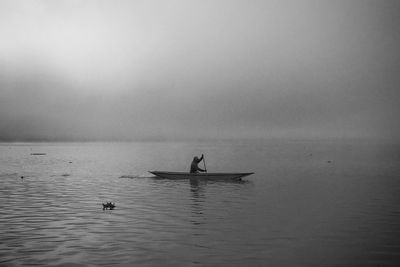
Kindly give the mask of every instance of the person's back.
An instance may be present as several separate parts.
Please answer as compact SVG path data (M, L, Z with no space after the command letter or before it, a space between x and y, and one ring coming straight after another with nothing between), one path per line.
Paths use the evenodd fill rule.
M202 155L200 159L198 157L194 157L192 162L191 164L190 173L196 173L200 171L203 172L204 172L206 171L198 167L198 163L199 163L203 160L204 156Z

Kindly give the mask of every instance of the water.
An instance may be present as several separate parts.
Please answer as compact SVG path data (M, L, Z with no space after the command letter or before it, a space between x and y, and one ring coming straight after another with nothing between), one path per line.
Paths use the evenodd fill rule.
M133 266L395 266L400 260L400 146L386 143L370 142L355 142L266 140L268 141L216 142L79 143L2 143L0 149L0 265L11 266L35 265L68 266L97 266L102 265ZM205 153L208 171L221 171L256 172L242 182L178 181L156 179L146 171L153 170L188 171L192 157ZM113 201L117 207L113 210L103 210L101 203ZM30 155L33 153L47 153L44 155Z

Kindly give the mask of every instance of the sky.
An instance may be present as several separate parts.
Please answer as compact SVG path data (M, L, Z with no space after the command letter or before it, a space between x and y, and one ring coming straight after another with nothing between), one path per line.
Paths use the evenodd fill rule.
M398 72L400 68L400 1L339 0L335 1L314 0L251 0L204 0L200 1L184 0L109 1L43 0L0 0L0 141L165 140L224 138L268 138L275 137L308 138L388 138L398 140L400 133L400 76Z

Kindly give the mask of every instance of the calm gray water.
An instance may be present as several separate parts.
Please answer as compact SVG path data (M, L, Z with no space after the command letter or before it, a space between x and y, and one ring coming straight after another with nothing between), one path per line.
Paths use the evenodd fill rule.
M297 141L270 140L255 142L199 142L93 143L0 143L0 265L11 266L35 265L70 266L128 265L143 266L396 266L400 260L400 146L387 143L369 142ZM254 175L247 177L242 183L155 179L147 170L187 171L193 156L205 153L208 171L255 171ZM103 210L101 204L109 201L116 202L116 210ZM31 155L31 153L46 153L46 155Z

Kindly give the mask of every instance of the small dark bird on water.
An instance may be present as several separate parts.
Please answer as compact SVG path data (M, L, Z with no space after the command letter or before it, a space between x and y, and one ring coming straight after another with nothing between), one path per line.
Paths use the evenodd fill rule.
M108 209L112 210L116 207L114 203L108 202L105 204L103 202L102 206L103 204L103 210Z

